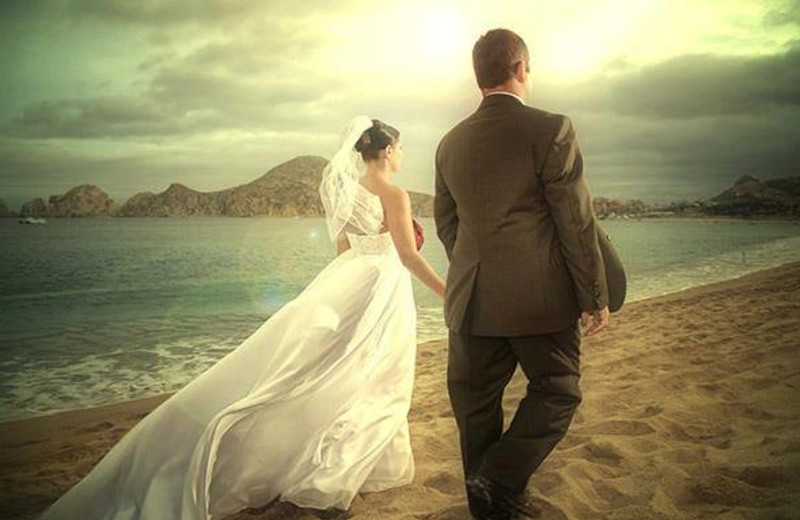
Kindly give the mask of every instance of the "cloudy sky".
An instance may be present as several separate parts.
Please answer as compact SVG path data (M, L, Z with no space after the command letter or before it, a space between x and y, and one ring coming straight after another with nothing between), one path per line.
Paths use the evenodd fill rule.
M175 181L204 192L251 181L279 163L303 154L332 155L344 122L360 112L387 121L402 131L406 163L395 181L409 189L433 193L433 154L439 138L480 103L469 60L473 43L485 30L503 26L519 32L531 50L534 88L529 104L573 117L593 195L653 202L710 197L744 174L768 178L800 174L800 1L728 0L467 1L177 0L3 0L0 6L0 196L13 208L31 199L61 193L80 183L97 184L119 202L140 191L159 192Z

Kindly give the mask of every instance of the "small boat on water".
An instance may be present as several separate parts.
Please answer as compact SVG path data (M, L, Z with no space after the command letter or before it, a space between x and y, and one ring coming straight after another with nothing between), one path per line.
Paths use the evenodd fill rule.
M35 217L21 217L18 222L21 224L45 224L46 222L47 221L43 218Z

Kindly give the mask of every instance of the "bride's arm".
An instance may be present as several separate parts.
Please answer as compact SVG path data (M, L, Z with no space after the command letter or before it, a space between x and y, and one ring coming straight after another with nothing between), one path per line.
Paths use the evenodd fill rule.
M412 221L410 198L407 192L399 186L394 186L384 192L381 197L385 210L386 223L401 260L408 270L424 284L437 294L443 297L445 290L445 281L437 274L426 260L417 251Z
M349 242L343 230L337 237L336 245L337 247L337 256L340 255L350 248Z

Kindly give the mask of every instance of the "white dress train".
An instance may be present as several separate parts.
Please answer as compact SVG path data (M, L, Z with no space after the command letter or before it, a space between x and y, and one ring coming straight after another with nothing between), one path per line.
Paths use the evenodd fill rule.
M304 507L348 509L358 491L378 491L411 483L415 472L407 419L413 387L416 347L416 314L410 273L402 264L388 232L379 233L383 212L379 197L362 188L354 214L371 227L370 234L347 234L352 248L332 260L295 299L284 305L236 348L149 413L118 441L87 475L48 508L39 520L218 520L248 507L260 507L277 497Z

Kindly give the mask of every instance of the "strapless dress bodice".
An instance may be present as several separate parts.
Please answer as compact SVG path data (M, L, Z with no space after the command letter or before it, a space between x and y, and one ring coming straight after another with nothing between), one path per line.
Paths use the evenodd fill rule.
M351 249L358 254L387 254L396 252L390 232L386 232L375 234L360 234L347 232L346 235Z

